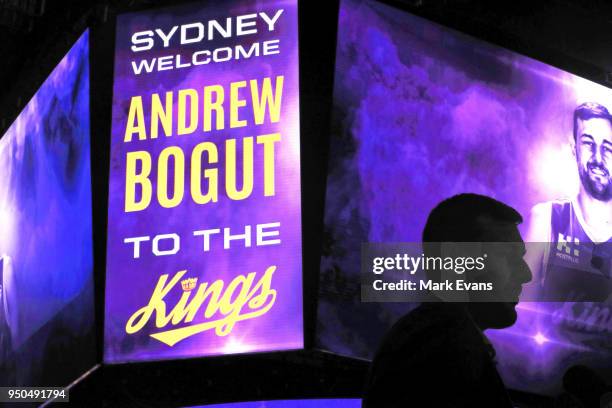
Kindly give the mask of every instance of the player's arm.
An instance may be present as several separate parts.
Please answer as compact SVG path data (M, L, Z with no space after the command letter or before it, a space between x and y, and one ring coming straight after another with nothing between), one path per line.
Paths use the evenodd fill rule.
M525 260L531 269L533 277L532 282L536 284L536 287L541 287L544 280L544 267L546 251L551 239L551 217L552 205L549 201L535 205L532 209L527 220L525 237L526 247L526 251Z

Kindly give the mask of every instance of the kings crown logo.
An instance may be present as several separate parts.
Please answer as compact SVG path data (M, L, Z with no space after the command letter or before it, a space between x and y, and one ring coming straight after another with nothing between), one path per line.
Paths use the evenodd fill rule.
M182 279L181 284L183 291L190 291L194 289L197 283L198 279L199 278L189 278L184 280L183 281Z

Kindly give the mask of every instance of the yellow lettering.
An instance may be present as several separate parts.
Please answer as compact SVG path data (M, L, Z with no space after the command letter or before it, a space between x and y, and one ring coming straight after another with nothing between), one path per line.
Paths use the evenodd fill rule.
M243 175L242 188L239 192L236 185L237 184L236 139L230 139L226 140L226 192L229 198L233 200L242 200L248 197L251 193L253 189L253 137L245 137L243 140L243 162L242 171Z
M160 276L157 284L147 306L144 307L135 312L129 319L126 324L126 333L131 334L135 333L142 329L148 321L155 310L158 316L163 316L165 313L165 303L163 299L186 272L186 270L184 270L176 273L176 274L166 286L166 282L169 275L165 274Z
M266 110L267 109L269 114L270 122L275 123L279 121L284 78L284 76L276 76L276 87L273 94L270 78L268 77L264 78L263 81L261 95L259 93L258 84L257 80L251 80L250 82L253 106L253 111L255 124L260 125L264 123Z
M220 130L224 129L224 110L223 106L224 98L224 90L222 86L218 85L204 86L203 117L203 123L204 131L210 131L212 127L212 111L214 110L216 114L215 125L215 129ZM213 102L213 94L216 96Z
M246 81L241 81L237 82L232 82L230 85L230 128L234 128L243 127L247 125L247 120L239 120L239 108L246 106L247 102L246 100L240 98L239 94L239 90L247 85Z
M257 137L257 144L263 144L264 148L264 196L275 196L275 143L280 141L281 137L280 133L274 133L276 134L261 135Z
M209 202L218 202L218 169L214 168L203 170L204 177L207 181L208 190L206 194L202 194L201 184L202 168L202 156L203 152L208 152L208 163L215 164L218 162L218 153L216 145L210 142L202 142L193 148L191 159L191 194L195 203L200 204L205 204Z
M195 131L198 125L198 95L195 89L186 89L178 91L178 110L177 117L178 121L177 128L177 135L184 135L192 133ZM186 106L188 98L189 99L190 113L188 116Z
M158 178L157 182L158 186L157 193L158 200L161 206L165 208L171 208L175 207L182 201L184 194L184 185L185 169L184 154L180 147L176 146L171 146L164 149L160 154L158 161ZM174 158L173 196L170 198L168 195L168 162L170 157Z
M150 204L152 193L152 185L149 177L151 170L151 158L148 152L144 151L127 152L126 163L125 200L125 212L133 212L143 210ZM136 201L136 186L141 185L142 192L140 201ZM140 173L136 172L137 162L141 162L142 168Z
M144 113L142 101L142 96L135 96L131 98L127 122L124 138L124 142L130 142L134 133L138 133L138 140L146 140L146 130L144 122Z
M165 109L162 105L159 94L155 93L152 95L151 112L151 133L150 138L155 140L158 136L159 123L161 123L165 136L172 136L172 111L173 95L171 91L168 92L166 92L165 105Z

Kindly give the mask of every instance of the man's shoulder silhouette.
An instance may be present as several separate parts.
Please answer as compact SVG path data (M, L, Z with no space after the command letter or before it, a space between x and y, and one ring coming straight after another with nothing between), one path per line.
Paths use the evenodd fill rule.
M375 357L368 383L363 407L437 406L442 407L511 407L505 388L494 366L494 354L493 349L461 304L445 303L427 303L420 306L399 320L386 335Z

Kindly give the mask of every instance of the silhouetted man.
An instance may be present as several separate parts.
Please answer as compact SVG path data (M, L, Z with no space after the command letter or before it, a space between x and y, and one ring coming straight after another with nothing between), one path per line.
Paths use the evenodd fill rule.
M441 202L429 215L423 234L423 243L466 242L505 242L509 245L501 245L492 268L487 269L488 279L498 289L490 295L480 293L476 301L472 298L463 303L445 303L432 296L432 302L426 302L398 321L386 335L373 361L362 406L369 408L400 407L513 407L495 365L493 348L483 333L487 328L505 328L514 324L517 317L515 309L522 285L531 279L529 268L523 260L525 249L517 225L523 220L519 213L505 204L488 197L472 194L461 194ZM424 245L427 256L436 255L436 244ZM441 275L435 271L428 275L428 279L441 279ZM471 280L470 272L466 272L462 279ZM506 301L495 301L501 294Z

